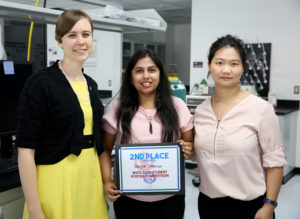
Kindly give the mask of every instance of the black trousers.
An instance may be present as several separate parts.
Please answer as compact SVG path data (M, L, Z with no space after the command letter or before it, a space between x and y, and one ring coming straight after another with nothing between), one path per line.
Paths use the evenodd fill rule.
M136 200L125 196L121 196L118 200L113 203L114 207L115 214L117 219L175 219L183 219L185 206L185 195L176 195L169 198L160 201L150 202L145 202Z
M265 196L264 195L250 201L245 201L234 199L229 197L215 198L211 198L202 193L199 193L198 202L198 208L199 214L201 219L254 219L256 212L264 205L263 200ZM273 213L273 218L275 219L275 213Z

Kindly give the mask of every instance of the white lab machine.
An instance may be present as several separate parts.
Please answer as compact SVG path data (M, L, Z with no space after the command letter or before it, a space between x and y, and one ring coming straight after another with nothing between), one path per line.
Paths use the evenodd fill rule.
M191 114L194 114L195 112L196 107L200 104L205 100L211 98L211 96L207 95L187 95L186 98L186 103L189 110Z

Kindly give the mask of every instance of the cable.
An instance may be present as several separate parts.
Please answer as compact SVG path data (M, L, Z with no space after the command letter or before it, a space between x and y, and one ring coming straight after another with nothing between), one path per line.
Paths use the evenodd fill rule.
M43 30L43 68L46 68L47 66L47 55L46 40L46 34L47 24L43 24L42 28ZM45 0L44 1L43 8L46 8L46 5L47 1Z
M30 30L29 32L28 47L27 57L27 61L31 61L30 60L31 45L32 35L34 24L34 22L31 22ZM39 3L39 0L37 0L35 6L37 7Z

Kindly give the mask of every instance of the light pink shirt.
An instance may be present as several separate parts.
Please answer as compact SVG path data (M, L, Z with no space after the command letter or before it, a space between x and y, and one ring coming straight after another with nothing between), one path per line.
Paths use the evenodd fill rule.
M131 122L132 137L130 143L134 144L139 143L161 143L161 137L162 127L161 122L156 113L156 109L145 109L140 106L138 110L134 116ZM180 132L182 133L191 130L193 127L193 118L184 102L180 98L172 97L174 105L178 115L179 119ZM108 109L103 118L103 129L107 132L111 134L116 134L116 144L120 144L121 131L117 129L117 122L115 112L119 103L119 100L115 100L117 101L112 102ZM130 197L142 201L152 202L165 199L173 195L135 195ZM150 134L149 129L149 122L146 117L145 112L152 115L152 127L154 133Z
M223 117L219 123L212 109L211 103L211 99L206 100L196 108L194 126L195 124L195 149L200 175L201 183L199 188L201 192L212 198L215 198L228 196L236 199L245 200L251 200L266 193L266 168L271 167L280 167L286 164L286 161L282 143L278 119L271 104L259 97L253 95L249 95L243 99L236 105Z

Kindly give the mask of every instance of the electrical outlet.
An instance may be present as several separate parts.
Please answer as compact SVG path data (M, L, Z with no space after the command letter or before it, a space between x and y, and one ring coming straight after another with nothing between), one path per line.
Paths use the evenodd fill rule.
M299 94L300 90L300 86L298 85L296 86L294 86L294 94Z

